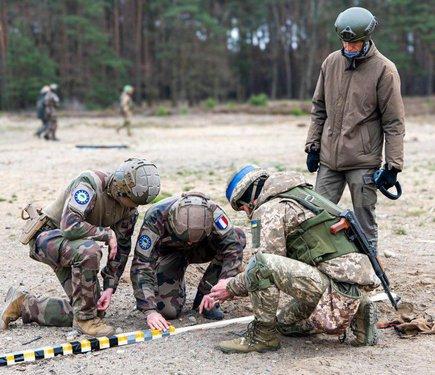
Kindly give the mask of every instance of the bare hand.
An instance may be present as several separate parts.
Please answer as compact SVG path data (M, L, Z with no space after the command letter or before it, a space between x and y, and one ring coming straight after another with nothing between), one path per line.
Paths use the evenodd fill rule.
M110 237L108 242L109 252L108 259L110 260L114 260L116 256L117 252L117 241L115 232L111 229L110 230Z
M218 301L216 301L208 295L205 295L202 300L199 307L199 313L202 314L204 310L210 310L215 306Z
M233 296L227 291L226 287L228 283L231 278L226 278L228 279L223 279L219 280L217 284L212 288L210 293L208 296L214 300L217 301L222 302L226 300L231 299Z
M152 329L156 329L162 331L168 329L170 325L166 320L160 313L156 312L152 312L151 314L147 316L147 322L148 326Z
M113 293L113 289L111 288L107 288L109 289L104 290L99 299L97 303L97 310L102 311L104 311L109 307Z

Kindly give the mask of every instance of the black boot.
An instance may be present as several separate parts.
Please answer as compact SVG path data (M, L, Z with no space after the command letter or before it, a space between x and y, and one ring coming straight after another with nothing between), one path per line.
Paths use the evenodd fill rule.
M204 310L202 314L206 319L213 320L221 320L224 318L224 314L219 304L217 304L210 310ZM192 307L193 310L198 310L200 304L204 296L204 294L199 291L197 291L197 293L194 299Z

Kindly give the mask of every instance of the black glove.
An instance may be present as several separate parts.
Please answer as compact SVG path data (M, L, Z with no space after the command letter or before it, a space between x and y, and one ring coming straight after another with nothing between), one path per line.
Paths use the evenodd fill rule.
M307 157L306 165L307 163L307 168L309 172L313 172L317 171L319 167L320 157L320 151L309 150Z
M380 169L380 173L376 181L376 186L379 187L383 186L384 188L388 189L394 186L397 181L397 175L400 171L396 169L393 167L389 170L387 164L384 164L384 169Z

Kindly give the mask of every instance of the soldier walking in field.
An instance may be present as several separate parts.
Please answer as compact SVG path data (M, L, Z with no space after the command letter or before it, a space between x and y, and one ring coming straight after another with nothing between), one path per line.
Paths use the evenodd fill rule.
M0 329L6 329L10 323L21 317L24 323L36 322L41 325L56 326L72 326L80 332L94 336L106 336L114 333L114 328L103 321L97 311L104 312L108 307L131 248L131 238L138 215L137 206L149 203L158 195L160 187L160 179L154 164L142 159L128 159L118 167L114 173L98 171L85 171L72 181L54 202L45 207L26 229L27 239L21 242L30 244L30 257L51 267L54 271L69 299L45 297L39 298L11 287L8 291L5 304L0 316ZM98 275L102 253L100 242L107 244L109 249L108 261L104 274L104 291L100 294Z
M38 96L36 107L37 113L37 118L41 120L42 124L41 125L36 132L35 135L39 138L44 134L48 128L48 125L46 117L45 106L45 96L50 90L50 86L46 85L41 89L41 90Z
M185 273L188 265L210 262L199 284L192 308L197 309L201 302L208 299L209 289L221 279L231 277L239 273L246 241L245 234L240 228L234 227L222 209L218 205L200 192L188 192L179 197L170 197L155 204L147 210L137 241L131 269L131 277L138 310L144 312L148 325L156 329L166 329L170 325L165 319L174 319L179 316L186 299ZM223 318L223 313L219 306L215 306L204 314L205 318L219 320Z
M227 188L226 195L234 210L244 210L251 220L253 248L257 251L243 272L234 277L222 280L213 287L208 300L203 301L199 310L212 308L216 300L221 302L235 296L250 296L255 318L242 337L219 343L219 348L226 353L277 350L280 346L279 333L290 336L298 336L321 332L338 335L344 332L349 325L356 336L356 345L375 345L377 341L377 331L375 325L377 318L376 305L362 294L362 289L371 290L378 286L379 282L366 255L359 253L355 245L341 231L335 235L330 233L330 226L338 221L337 213L341 210L334 204L315 192L299 173L291 172L277 173L270 175L267 171L248 164L232 176ZM280 292L292 297L291 301L283 307L277 315Z
M352 7L339 14L335 23L335 29L342 43L343 48L330 54L323 62L313 99L311 122L305 146L307 154L307 167L310 172L318 171L315 190L334 203L338 203L347 183L351 194L355 214L373 245L377 245L377 225L375 215L375 207L377 200L377 191L372 176L375 171L381 168L383 147L385 147L385 162L378 184L388 189L394 185L403 165L404 110L400 89L400 78L395 65L378 51L371 37L377 24L375 17L366 8Z
M123 87L123 91L120 97L120 111L123 118L123 124L117 128L118 134L121 129L126 128L128 136L132 136L131 127L131 120L133 105L133 101L132 96L134 91L133 86L127 85Z
M53 83L49 86L50 90L45 94L44 99L44 104L45 120L47 125L45 130L44 139L48 140L59 141L59 140L56 136L57 126L58 128L57 115L56 110L59 105L59 98L56 92L58 85Z

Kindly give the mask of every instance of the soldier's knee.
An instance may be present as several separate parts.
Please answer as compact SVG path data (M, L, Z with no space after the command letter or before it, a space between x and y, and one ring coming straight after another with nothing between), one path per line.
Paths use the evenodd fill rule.
M272 273L267 264L265 255L261 253L256 253L250 260L246 268L245 274L246 280L246 284L249 291L259 290L268 288L269 286L273 284Z
M101 258L101 249L99 245L94 241L89 240L84 243L80 248L75 264L77 266L84 268L93 270L95 269L99 269L99 266Z

